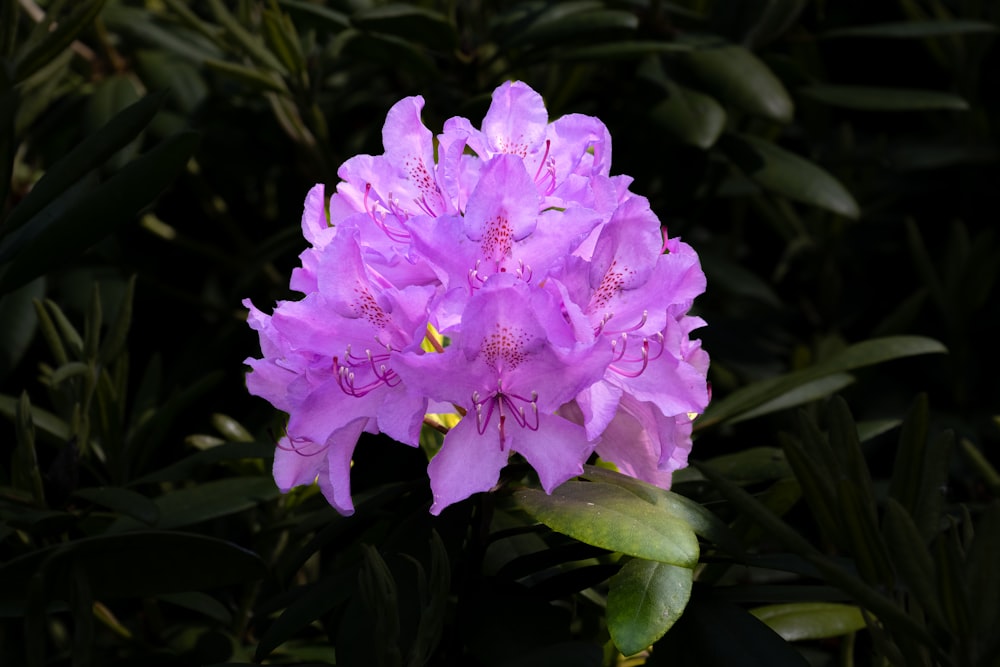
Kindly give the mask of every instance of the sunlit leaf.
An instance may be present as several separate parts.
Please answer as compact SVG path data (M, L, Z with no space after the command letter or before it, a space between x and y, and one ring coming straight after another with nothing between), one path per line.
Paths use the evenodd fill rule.
M556 531L570 536L585 543L634 556L685 567L693 567L697 562L699 550L695 534L688 524L663 507L654 505L623 489L605 484L569 481L556 488L551 495L529 488L520 489L513 494L518 505L539 521Z

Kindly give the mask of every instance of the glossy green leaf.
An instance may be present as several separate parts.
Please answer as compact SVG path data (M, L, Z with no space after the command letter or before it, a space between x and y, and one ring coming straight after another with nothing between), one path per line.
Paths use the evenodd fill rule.
M690 596L693 578L693 570L664 563L641 559L632 559L609 582L606 617L611 638L622 654L631 655L638 653L654 643L664 635L682 614Z
M764 189L794 201L824 209L852 219L858 218L861 212L853 196L838 180L818 165L772 143L763 139L748 135L727 134L722 141L722 146L728 156L747 176Z
M822 84L812 84L798 89L798 93L811 99L833 106L866 111L916 111L939 110L969 110L969 105L964 99L954 94L927 90Z
M676 140L705 149L710 148L716 141L725 127L726 113L723 108L713 97L668 81L668 97L650 110L651 119Z
M820 530L834 545L843 546L846 542L842 515L839 510L837 496L832 478L837 474L826 465L821 458L813 455L800 440L782 433L779 436L790 465L794 472L806 500Z
M803 405L831 395L849 386L855 382L855 377L847 373L835 373L804 384L733 419L729 423L735 423L749 419Z
M746 48L736 45L721 46L695 49L680 56L687 67L693 83L724 103L750 114L759 116L781 123L791 122L794 112L793 102L783 84L765 64Z
M106 0L81 0L69 5L73 8L67 15L56 17L57 21L51 30L46 32L43 38L37 41L32 40L25 44L25 49L18 56L15 63L15 78L18 82L23 81L46 66L73 42L81 32L89 26L100 12Z
M17 44L16 40L19 17L19 6L17 2L0 2L0 59L6 59L12 55ZM0 196L0 201L4 200L4 196ZM4 154L0 151L0 157ZM5 73L0 76L6 76Z
M263 577L267 568L257 554L225 541L205 536L175 532L138 531L133 533L85 538L35 551L9 561L0 567L0 599L17 601L25 599L28 580L36 573L44 574L44 584L48 599L61 599L70 590L69 571L74 565L87 574L95 598L140 597L160 594L211 589L245 583Z
M133 274L126 284L125 291L119 304L114 322L110 326L101 344L97 357L97 363L103 366L110 364L122 351L125 347L128 334L131 324L136 278Z
M9 249L8 243L13 237L10 232L20 227L35 216L93 169L102 164L116 152L134 140L151 121L164 102L164 94L153 94L145 97L119 113L98 131L88 136L66 155L49 168L28 194L11 212L3 227L4 238L0 246L0 262L10 257L24 241Z
M686 611L670 632L654 645L652 654L644 663L649 667L677 667L725 666L756 667L805 667L809 664L801 654L766 625L744 609L706 589L696 589L689 602Z
M829 375L845 372L895 359L924 354L943 353L947 351L942 344L932 339L918 336L896 336L873 339L855 344L826 360L807 368L784 375L754 383L710 404L703 415L696 421L695 428L702 428L734 418L807 383Z
M642 558L685 567L693 567L697 563L699 551L696 537L690 526L664 507L653 505L626 490L611 485L569 481L556 488L551 495L529 488L520 489L513 494L518 505L534 518L556 531L570 536L584 543Z
M23 391L15 409L14 422L16 441L11 462L11 482L15 488L25 492L30 493L35 505L45 507L45 496L36 451L35 431L32 416L32 406L27 393Z
M20 250L0 279L0 291L9 291L58 266L62 265L133 218L140 209L151 202L170 182L183 167L197 146L199 136L192 131L168 138L110 177L106 182L81 196L74 202L59 200L52 205L50 222L31 220L26 225L43 224L44 228L28 245ZM38 216L46 217L50 209L45 209Z
M289 72L298 75L304 71L306 66L304 55L302 51L299 36L290 20L284 14L266 9L263 13L264 34L271 49Z
M922 21L891 22L835 29L822 34L826 38L860 37L869 38L908 39L919 39L959 34L994 33L998 30L997 26L989 22L972 20L931 20Z
M280 493L270 477L232 477L183 488L165 494L153 500L159 511L159 520L154 526L160 529L173 529L203 522L249 509L278 497ZM121 518L109 527L108 533L134 530L142 527L141 523L129 518Z
M211 418L212 423L216 430L225 437L227 441L248 443L254 440L253 436L247 431L245 427L233 418L227 415L219 413L214 413Z
M91 487L77 490L73 495L77 497L135 519L149 526L154 524L160 519L160 509L154 502L147 497L134 491L118 487Z
M765 623L787 641L795 641L827 639L841 636L867 628L861 609L853 605L822 602L805 602L771 605L751 609L750 613Z
M646 501L664 508L687 523L695 533L734 554L740 553L743 548L725 523L709 510L693 500L682 495L658 487L622 473L591 465L585 465L582 477L593 482L611 484L630 491Z
M881 419L877 420L870 420L860 421L856 424L859 438L862 443L866 442L899 426L903 421L899 419Z
M151 13L142 9L127 6L120 3L111 3L102 16L108 27L128 36L144 48L158 48L177 56L192 64L201 64L205 58L221 58L225 55L220 45L223 41L223 30L200 21L201 28L189 29L183 26L153 20ZM168 0L164 0L165 4L171 4ZM186 15L180 15L183 21Z

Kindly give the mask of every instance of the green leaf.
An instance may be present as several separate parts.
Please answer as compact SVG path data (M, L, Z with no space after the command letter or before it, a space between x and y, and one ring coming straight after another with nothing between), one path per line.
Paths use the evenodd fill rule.
M0 322L4 323L0 328L0 380L2 380L16 367L27 350L38 328L38 319L33 304L34 300L43 298L46 288L45 278L39 278L0 298Z
M799 406L815 401L840 391L855 382L855 377L847 373L835 373L804 384L733 419L729 423L734 423Z
M274 454L275 444L270 442L255 442L251 443L233 442L219 445L210 449L198 452L174 462L166 467L133 480L130 484L135 485L190 479L193 473L200 468L215 463L248 459L262 460L271 458Z
M912 519L901 504L891 497L886 502L882 525L882 531L887 548L896 570L909 592L920 605L926 614L939 623L943 623L941 604L934 585L936 578L935 566L926 544Z
M768 533L789 549L802 557L815 567L826 581L850 594L862 606L874 614L891 631L904 634L928 646L937 658L942 654L932 642L925 629L894 602L853 574L847 571L836 561L824 555L806 539L780 518L746 492L705 466L694 463L713 484L723 497L757 523Z
M832 30L822 34L823 38L863 37L868 38L910 39L919 39L958 34L983 33L990 33L997 32L998 27L990 22L970 20L932 20L928 21L916 21L892 22L849 27Z
M27 223L27 228L40 224L43 228L27 247L22 248L0 279L0 291L9 291L65 263L133 218L140 209L150 203L173 179L194 152L198 142L198 135L193 132L185 132L168 138L113 175L104 183L70 203L60 199Z
M805 602L771 605L751 609L750 613L765 623L787 641L796 641L826 639L842 636L866 628L866 623L859 607L852 605L821 602Z
M715 143L725 127L726 113L723 108L713 97L667 80L668 97L651 109L650 114L653 121L678 141L696 146L702 149L708 149Z
M749 178L766 190L795 201L827 210L852 219L858 218L860 214L858 204L848 190L833 176L816 164L761 138L748 135L727 134L722 140L721 145L726 154Z
M288 89L285 83L274 71L259 67L243 65L222 60L208 58L203 62L207 67L235 80L258 92L272 92L287 95Z
M34 185L29 193L11 212L3 227L3 233L6 237L0 245L0 262L12 255L20 245L9 248L8 243L13 237L8 235L11 231L20 227L95 168L103 163L119 150L134 140L151 121L164 102L164 94L153 94L145 97L119 113L100 129L86 138L65 156L48 169L43 177Z
M270 477L233 477L195 485L167 493L154 500L159 512L159 520L155 526L160 529L174 529L229 515L255 507L259 504L276 498L281 494ZM110 526L107 533L115 533L142 528L140 523L124 516Z
M927 90L822 84L813 84L799 88L797 92L807 97L832 106L868 111L915 111L938 110L969 110L969 105L964 99L954 94Z
M259 37L250 33L229 10L221 0L208 0L209 6L216 19L226 32L256 64L272 72L287 76L288 72L274 54L268 50Z
M503 44L505 48L512 48L529 44L546 47L568 40L578 40L583 35L589 35L591 39L597 33L621 32L632 33L639 27L639 20L633 12L610 9L596 9L576 12L556 19L556 12L548 11L525 29L515 32L513 36Z
M734 554L742 553L742 547L727 525L712 512L698 503L682 495L661 488L621 473L596 466L585 465L582 477L593 482L610 484L628 490L646 501L664 508L687 523L695 533Z
M650 560L632 559L611 580L609 586L606 617L610 634L619 651L626 656L638 653L659 640L680 617L690 597L693 578L693 570Z
M48 599L63 599L70 588L69 572L74 565L87 575L95 598L141 597L169 593L203 590L241 584L263 577L266 571L265 564L258 555L229 542L205 536L174 532L138 531L132 533L84 538L34 551L9 561L0 567L0 600L23 601L27 593L27 583L33 574L43 574Z
M552 61L600 61L633 60L642 58L651 55L684 52L691 50L692 46L678 42L631 40L593 44L585 46L560 48L551 54Z
M50 436L55 440L61 442L66 442L70 436L69 426L63 420L52 413L36 406L31 406L31 412L32 422L36 428ZM19 399L8 395L0 395L0 414L14 421Z
M723 102L752 115L756 115L781 123L790 123L795 109L792 100L784 86L766 65L747 49L737 45L725 45L714 47L700 48L684 53L680 57L687 68L693 83Z
M735 483L743 485L760 483L790 477L792 472L785 454L781 448L773 447L752 447L732 454L720 455L703 463Z
M348 600L352 592L352 585L357 579L356 569L346 569L324 577L319 581L294 591L296 597L270 625L260 638L254 654L257 661L262 660L287 641L335 608Z
M46 32L40 41L30 40L24 45L24 51L17 56L15 63L15 80L20 83L48 64L73 42L81 32L89 26L100 12L104 4L104 0L82 0L72 5L73 11L66 16L59 17L52 30Z
M823 377L909 356L947 352L946 348L940 343L932 339L918 336L895 336L873 339L855 344L826 360L807 368L784 375L758 382L738 390L723 399L713 402L695 423L696 429L730 420L742 414L801 386Z
M688 524L663 507L653 505L625 490L611 485L569 481L556 488L551 495L529 488L520 489L513 494L518 505L536 519L556 531L570 536L584 543L642 558L685 567L693 567L697 563L699 551L695 534Z
M381 4L357 11L351 16L351 23L362 30L389 35L420 44L436 51L447 51L455 47L457 40L455 28L445 15L427 8L401 3Z
M160 509L154 502L145 496L134 491L118 487L92 487L76 490L73 495L137 520L149 526L154 524L160 519Z
M288 12L290 16L298 22L309 23L312 28L333 34L340 32L350 27L350 21L347 15L324 6L313 4L305 0L278 0L279 5Z
M652 655L646 661L646 667L673 667L680 664L684 667L702 666L779 667L806 667L810 665L803 656L765 624L741 607L719 597L710 589L703 588L694 592L684 614L671 631L654 645Z
M138 68L142 75L143 82L151 89L164 92L169 95L180 110L188 114L193 113L208 95L208 87L200 71L191 64L164 50L150 50L138 50L134 55Z

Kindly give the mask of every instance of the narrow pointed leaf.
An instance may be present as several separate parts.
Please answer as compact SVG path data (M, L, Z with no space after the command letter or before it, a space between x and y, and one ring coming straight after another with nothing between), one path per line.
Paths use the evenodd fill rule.
M140 209L148 204L168 185L187 162L197 145L198 135L193 132L185 132L168 138L114 174L104 183L83 195L69 207L61 207L54 220L15 257L0 280L0 291L9 291L54 268L62 265L133 218Z
M610 581L607 604L607 623L612 639L622 654L631 655L639 652L659 640L680 617L690 597L694 570L658 562L641 559L632 559Z
M551 495L537 490L525 488L514 492L514 498L518 505L536 519L556 531L570 536L584 543L642 558L691 568L697 563L699 551L696 537L690 526L665 508L653 505L626 490L606 484L570 481L556 488Z
M683 60L690 72L694 83L723 102L730 104L743 111L782 123L788 123L793 119L794 106L790 96L782 83L767 66L750 51L739 45L725 45L720 47L695 49L682 55Z
M727 115L724 108L711 96L679 85L669 80L668 85L668 97L651 109L650 114L653 121L678 141L696 146L702 149L707 149L714 145L725 127Z
M79 34L91 24L103 7L105 0L85 0L72 4L73 10L66 16L58 17L58 23L39 42L30 45L16 60L15 67L17 82L23 81L52 61L76 39Z
M836 178L817 164L763 139L749 135L728 134L723 138L722 146L729 158L751 179L766 190L804 204L815 206L852 219L860 217L860 210L853 196Z
M807 383L826 376L872 365L899 358L925 354L947 352L946 348L934 339L915 336L896 336L868 340L851 346L827 360L810 367L781 376L761 381L736 391L724 398L713 402L696 422L696 428L701 428L733 418Z
M821 37L832 38L856 37L871 38L908 39L919 39L959 34L990 33L997 32L997 26L990 22L971 20L929 20L927 21L911 21L882 23L836 29L824 33Z
M149 498L134 491L118 487L92 487L77 490L73 495L98 505L135 519L147 525L154 525L160 517L159 507Z
M964 99L954 94L930 90L926 90L857 86L822 84L814 84L798 88L798 93L811 99L833 106L866 111L886 111L969 110L969 105Z
M911 517L900 503L892 498L887 498L883 519L882 530L889 554L902 582L927 615L939 623L943 623L940 600L934 585L936 578L935 564L924 541Z
M750 610L753 615L765 623L787 641L796 641L826 639L843 636L866 628L866 623L861 611L857 606L833 603L817 602L804 602L773 605L755 608Z

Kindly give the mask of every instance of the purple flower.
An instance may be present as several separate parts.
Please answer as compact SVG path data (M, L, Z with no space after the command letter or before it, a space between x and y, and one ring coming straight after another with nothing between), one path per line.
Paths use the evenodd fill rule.
M281 490L316 481L331 504L344 514L351 513L350 465L361 432L382 433L414 447L429 413L449 412L459 419L428 466L434 513L474 493L492 489L512 454L531 464L546 492L582 471L582 464L595 452L627 474L666 487L673 471L687 464L693 416L708 405L707 356L690 333L705 323L687 312L706 285L694 250L676 239L667 239L647 200L630 192L628 176L610 176L611 139L597 118L569 114L550 123L541 97L523 82L500 85L479 129L464 117L447 120L437 141L421 121L422 97L405 98L391 108L383 130L384 155L356 155L341 166L336 191L326 203L322 184L308 193L302 219L303 234L309 243L291 277L291 287L304 294L302 300L279 302L270 317L247 302L250 326L259 333L262 359L249 359L248 389L290 415L275 457L274 476Z

